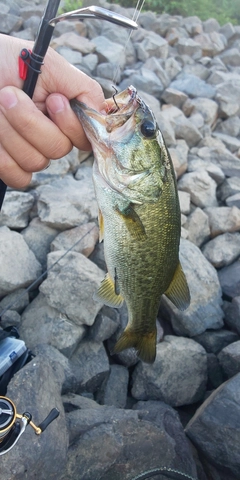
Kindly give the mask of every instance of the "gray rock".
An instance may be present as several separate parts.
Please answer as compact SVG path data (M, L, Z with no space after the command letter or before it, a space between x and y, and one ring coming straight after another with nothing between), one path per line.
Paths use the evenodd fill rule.
M36 280L41 273L41 267L34 254L28 247L25 241L19 233L9 230L8 227L0 227L0 262L1 266L0 279L0 298L12 292L17 289L26 287Z
M96 54L92 53L91 53L86 55L82 58L82 62L81 65L86 68L88 68L90 72L96 71L95 70L98 64L98 57ZM110 64L108 64L109 66L110 68Z
M177 50L180 55L188 55L192 57L196 60L200 58L202 53L201 46L200 48L199 43L195 42L193 39L189 38L180 38L178 41L177 46Z
M77 379L78 385L77 392L80 393L84 391L95 393L109 374L110 367L106 351L102 343L98 343L87 339L83 339L72 356L70 362L72 370Z
M162 60L154 57L150 57L143 65L143 67L154 72L157 76L165 88L166 87L168 86L170 82L170 78L169 77L162 66Z
M99 312L102 306L99 302L93 300L93 295L97 290L104 275L103 271L99 269L96 265L80 253L74 252L69 252L64 258L60 259L65 251L52 252L48 256L48 268L51 267L51 271L48 274L48 278L40 285L40 291L45 294L48 304L67 316L70 320L78 325L92 325L98 312Z
M37 204L38 208L38 214L41 221L49 226L62 230L73 227L80 225L78 224L89 222L97 217L97 205L91 177L91 171L90 167L80 167L76 176L76 180L69 176L65 177L64 179L53 182L51 185L46 185L36 188L39 196Z
M20 229L24 228L28 225L29 221L30 212L34 202L34 198L32 194L22 192L14 191L7 191L5 197L3 205L1 210L0 217L0 226L6 226L13 229Z
M51 246L51 251L64 250L72 249L70 251L75 251L81 253L87 257L92 253L94 249L99 237L99 233L98 228L94 222L89 222L69 230L62 232L52 241Z
M13 310L9 310L5 313L1 313L1 327L4 328L11 326L13 326L13 325L17 327L19 326L21 321L21 317L19 313Z
M216 390L212 394L201 406L188 424L185 430L187 435L196 447L209 462L217 467L225 474L223 478L232 478L232 476L238 478L239 474L239 453L238 444L240 440L239 435L239 404L240 406L239 398L240 374L237 375L222 385Z
M232 136L222 133L217 132L213 132L213 136L220 139L232 153L236 152L240 147L240 140Z
M207 240L209 239L210 235L210 230L209 226L208 217L203 211L203 210L197 207L189 216L187 219L185 226L188 232L188 239L193 243L199 247Z
M86 331L84 326L78 326L69 321L67 316L48 305L44 296L41 294L35 298L25 310L22 316L20 328L20 333L27 346L34 351L36 347L39 343L48 344L54 347L66 356L70 356L74 351L81 340L85 335Z
M151 400L147 401L139 401L133 406L133 410L136 410L140 419L151 423L159 428L164 431L165 430L175 444L175 452L179 457L177 466L179 470L184 471L187 464L191 463L192 452L187 441L186 437L183 433L183 428L178 415L177 411L170 406L160 401L156 401ZM196 476L195 475L192 469L192 475Z
M240 296L240 262L239 260L228 266L222 268L218 273L218 275L221 286L223 293L231 298L238 296Z
M6 34L10 34L12 30L19 31L22 25L23 21L20 17L17 16L10 13L1 13L1 33Z
M184 93L190 97L198 97L213 98L216 92L214 87L213 87L194 75L186 74L180 74L177 79L170 83L170 87L184 92Z
M59 389L63 395L67 392L76 390L76 379L71 369L69 360L58 350L54 347L48 344L40 343L34 349L34 353L39 359L42 357L44 361L47 361L53 370L55 377L55 382L59 385Z
M104 383L101 388L102 391L97 394L98 401L102 404L112 406L123 409L125 408L127 401L128 388L129 378L129 373L127 368L121 365L116 365L112 364L110 368L109 376Z
M81 64L82 62L82 55L80 52L72 50L71 48L62 46L64 47L59 47L57 50L59 54L65 58L68 62L75 65L77 64Z
M86 392L81 395L70 392L62 395L62 400L66 414L74 410L81 409L85 410L88 409L100 409L103 407L100 405L94 400L90 398L91 394L86 393Z
M231 196L226 199L226 205L230 207L235 206L239 209L240 209L240 193L238 193L236 194Z
M214 353L208 353L207 355L208 375L208 381L207 388L208 390L212 390L218 388L223 382L223 375L221 367L219 361L217 357Z
M203 160L202 158L193 156L192 158L189 154L188 163L188 168L187 168L189 172L199 170L201 169L205 169L211 178L213 178L217 184L218 185L219 185L224 182L225 176L221 168L213 163L207 160ZM202 149L198 149L198 153L203 149L201 148Z
M63 34L66 33L72 32L74 30L78 31L77 30L78 24L81 22L77 21L69 20L65 19L64 22L58 22L54 28L54 34L53 32L54 37L58 37ZM82 28L81 35L85 37L87 33L85 25L82 21L81 23L81 30Z
M229 22L227 22L227 23L222 26L221 25L220 32L227 38L225 39L230 40L234 35L236 31L234 26Z
M164 139L166 143L167 147L176 145L177 142L176 142L174 130L170 122L167 118L167 115L165 115L165 112L160 112L155 115L156 119L156 120L161 131Z
M194 35L198 34L202 32L202 23L200 19L196 16L189 16L187 17L182 19L181 23L181 27L182 26L185 28L189 35Z
M235 137L236 137L239 135L240 131L240 118L237 116L232 116L223 121L223 120L218 123L216 127L216 131Z
M190 213L190 195L188 192L180 191L179 189L178 194L179 200L181 213L187 215Z
M236 82L234 78L233 80L229 80L222 83L216 86L216 92L215 99L219 105L219 115L223 118L229 117L233 115L239 114L240 106L239 108L240 98L240 81Z
M218 32L213 32L209 33L203 33L195 36L194 38L195 42L197 42L202 49L202 56L206 56L213 57L217 55L223 51L225 46L226 41L223 35Z
M232 48L224 51L220 56L221 59L226 66L231 66L233 67L240 66L240 54L238 49L236 48Z
M141 13L138 18L138 24L142 27L148 29L146 30L151 30L152 28L153 23L156 21L156 16L153 12L149 11L148 11Z
M222 368L225 378L230 378L239 373L240 373L240 340L238 340L222 349L218 355L218 359Z
M240 230L240 211L237 207L233 206L234 207L210 207L205 209L205 213L208 215L211 234L212 238L223 233L230 232L235 232Z
M114 83L118 83L117 84L121 81L121 71L117 63L100 63L97 67L96 72L98 77L100 77L108 79L112 81L114 77Z
M118 43L116 43L102 36L98 36L93 39L93 42L95 46L95 52L98 56L99 63L107 62L111 63L116 64L116 58L120 68L124 67L126 63L126 58L125 53L124 46ZM87 52L90 53L92 52Z
M225 317L225 322L227 326L236 331L240 336L240 296L233 298L232 302L230 303L227 302L227 306L224 307Z
M169 78L172 80L181 72L181 67L178 61L173 57L169 57L163 62L164 68Z
M94 53L96 49L96 45L92 42L86 38L83 37L82 36L80 40L79 35L73 32L68 32L64 33L58 37L53 39L50 44L52 48L57 49L60 47L64 46L77 51L84 55L87 54Z
M240 256L240 233L226 233L221 235L220 235L210 241L203 247L202 251L207 260L211 262L216 268L220 268L226 266L230 264Z
M74 478L80 480L79 471L85 480L100 480L102 477L105 480L121 480L122 478L129 480L133 478L133 476L152 469L154 465L159 465L159 458L164 458L164 463L173 468L180 463L182 470L188 474L196 475L196 471L191 452L186 443L183 433L179 424L176 431L181 432L180 438L175 436L174 430L172 426L172 420L167 411L161 428L148 421L140 420L125 417L118 421L100 425L80 436L79 440L72 445L69 450L67 468L62 479L67 480ZM123 410L121 414L123 417Z
M166 103L174 105L178 107L181 107L188 97L187 96L184 92L179 92L181 91L171 88L166 88L162 96L162 98Z
M189 173L185 173L183 177L179 180L178 185L179 189L190 193L192 203L199 207L203 208L209 206L217 206L216 191L216 182L203 170L198 170Z
M175 147L169 148L169 152L172 159L174 168L177 178L179 178L187 170L188 162L188 154L189 148L186 142L182 139L178 139Z
M58 409L60 413L59 417L46 429L48 430L40 435L35 435L31 427L27 425L27 429L22 438L16 445L13 451L1 457L1 478L16 480L22 478L29 480L36 478L39 480L44 480L49 477L55 480L59 477L59 471L63 471L66 461L68 442L68 437L66 428L65 417L61 400L59 385L56 380L55 373L50 365L48 360L41 355L33 360L18 372L11 381L9 385L7 394L14 402L17 407L18 413L29 411L32 415L34 423L38 424L42 422L53 407Z
M6 309L15 311L21 314L26 307L28 306L29 302L29 293L25 290L27 289L18 289L3 298L0 303L0 313L1 311Z
M199 98L189 99L183 106L183 112L184 112L186 116L188 112L190 116L196 113L201 113L206 123L211 126L215 123L217 119L218 105L214 100L207 98L197 97Z
M78 440L84 433L89 431L97 427L102 424L111 424L114 422L126 421L133 420L138 421L138 414L132 410L123 410L118 408L114 408L109 406L104 406L100 407L98 404L97 408L92 408L78 409L67 413L66 418L68 429L70 434L69 439L71 445Z
M31 222L26 229L22 230L21 234L29 248L32 250L36 257L43 267L46 268L47 260L47 255L50 250L50 245L53 240L56 236L58 232L58 230L48 226L43 223L36 216Z
M103 242L97 244L94 250L90 256L89 259L94 263L101 269L104 271L108 270L107 269L105 261L104 253L104 249Z
M91 328L89 334L89 338L96 342L102 342L106 340L112 336L115 332L119 326L120 319L119 318L119 314L118 310L112 308L105 305L100 311L97 316L94 323Z
M216 31L218 32L220 30L220 26L217 20L213 18L210 18L203 22L202 26L205 33L210 33ZM222 30L221 33L223 33Z
M135 86L139 90L147 91L147 93L151 95L156 96L156 98L161 98L161 95L164 89L164 87L162 83L155 73L148 69L142 67L138 72L134 73L129 77L121 82L119 86L122 91L131 84Z
M212 353L216 354L222 350L226 346L238 340L238 335L234 332L224 329L213 331L208 330L199 335L194 336L194 340L202 345L207 352L208 353Z
M190 404L200 400L203 396L205 391L207 379L207 356L204 348L198 345L193 340L181 337L166 336L163 342L157 345L157 355L154 364L150 366L141 362L136 366L133 375L133 384L131 392L133 397L139 400L160 400L170 405L175 406Z
M193 336L201 333L210 328L217 329L223 327L223 313L221 307L222 302L221 297L221 290L217 274L214 268L205 258L197 246L188 241L182 239L180 245L180 258L187 280L190 289L191 299L190 305L186 311L180 312L177 308L173 306L167 298L163 297L162 302L162 308L164 307L165 313L170 320L174 330L177 335L184 335Z
M218 189L218 192L217 192L220 199L220 200L224 201L225 200L229 197L236 194L236 193L240 193L240 178L238 177L228 177L230 178L226 178L224 182L222 183Z
M176 138L184 139L190 148L198 144L202 138L202 135L198 129L191 120L190 120L184 116L178 116L180 117L176 118L175 125L174 129L175 131Z
M240 163L238 158L234 155L227 149L223 147L223 148L214 147L209 149L209 161L216 165L220 167L225 175L229 177L234 176L238 176L240 171ZM204 158L208 159L208 155Z
M143 41L141 43L137 44L136 43L137 55L138 59L142 61L146 61L149 58L154 56L158 58L166 59L168 55L168 44L166 40L159 35L158 35L154 32L150 32L147 37L145 37Z

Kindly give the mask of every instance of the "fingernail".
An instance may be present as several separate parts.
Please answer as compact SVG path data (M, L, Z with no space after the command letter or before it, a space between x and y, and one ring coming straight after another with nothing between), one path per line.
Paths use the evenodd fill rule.
M65 105L61 96L57 95L51 95L51 96L48 101L48 108L52 114L56 114L61 112L65 110Z
M0 92L0 104L3 108L7 110L12 108L16 105L18 101L17 97L14 92L10 89L5 89L5 90Z

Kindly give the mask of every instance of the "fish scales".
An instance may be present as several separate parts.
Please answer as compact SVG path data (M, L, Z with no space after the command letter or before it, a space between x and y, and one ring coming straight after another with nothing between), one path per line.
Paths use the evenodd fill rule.
M97 295L99 299L114 307L119 306L126 300L129 317L127 326L115 347L116 352L134 346L142 360L150 363L154 361L156 353L156 319L161 297L164 292L179 309L186 309L190 301L189 289L179 261L179 245L181 228L179 203L176 182L172 162L158 126L151 111L138 95L133 86L115 96L119 106L119 111L111 113L104 116L76 101L72 100L72 108L78 116L92 145L95 158L93 169L93 177L99 209L100 236L104 239L104 251L108 273L101 285Z

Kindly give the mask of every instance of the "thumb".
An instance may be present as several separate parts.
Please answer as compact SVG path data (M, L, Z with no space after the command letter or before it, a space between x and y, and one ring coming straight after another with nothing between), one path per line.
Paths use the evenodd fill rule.
M66 136L71 140L72 144L78 148L78 149L87 151L91 149L91 145L87 139L81 124L73 111L70 106L68 99L64 95L55 93L48 96L46 100L46 105L49 116L51 119Z

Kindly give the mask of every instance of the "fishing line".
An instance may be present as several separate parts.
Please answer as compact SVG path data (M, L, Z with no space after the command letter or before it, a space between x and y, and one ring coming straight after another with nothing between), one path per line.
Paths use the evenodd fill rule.
M138 0L132 18L133 21L137 22L138 19L146 0ZM120 65L119 63L116 67L115 72L112 79L113 84L115 85L117 78L120 72ZM133 30L130 30L130 32L126 41L124 48L124 52L126 52L127 47L130 41L131 37L133 33ZM138 9L140 2L142 2L139 9Z
M86 237L95 227L95 224L94 226L90 228L87 232L68 249L67 249L61 257L57 260L48 268L35 280L25 289L23 293L19 294L16 299L5 307L0 313L0 317L6 313L9 310L31 290L37 286L40 282L54 266L56 266L68 253Z

